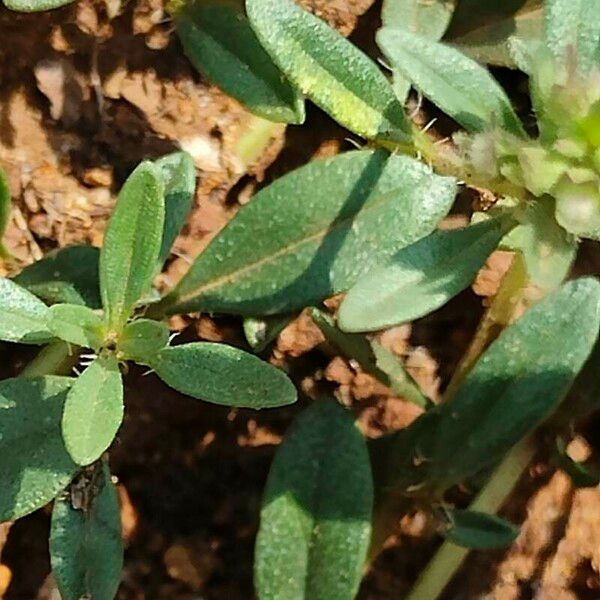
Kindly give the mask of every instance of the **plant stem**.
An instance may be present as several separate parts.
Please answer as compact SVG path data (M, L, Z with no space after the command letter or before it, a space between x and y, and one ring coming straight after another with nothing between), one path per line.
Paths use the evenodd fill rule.
M59 341L45 346L31 362L24 368L20 374L21 377L34 377L52 374L61 375L69 374L72 368L77 362L79 354L78 350L65 342Z
M473 339L467 351L461 360L446 390L444 397L445 402L452 398L465 378L483 353L505 327L511 323L514 317L516 307L522 298L528 282L528 277L524 261L520 253L516 253L509 269L505 275L491 304L480 323Z
M522 474L534 457L537 449L532 437L527 437L514 446L494 472L485 486L469 506L469 510L491 513L496 513L519 480ZM440 547L421 575L405 600L434 600L438 598L457 571L470 550L446 541Z

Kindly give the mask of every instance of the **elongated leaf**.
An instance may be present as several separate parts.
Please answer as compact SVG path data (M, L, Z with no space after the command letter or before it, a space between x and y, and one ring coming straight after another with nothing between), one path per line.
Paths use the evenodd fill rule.
M323 400L316 403L300 415L278 450L267 481L261 514L261 523L256 545L255 576L259 597L263 600L305 600L309 599L352 600L355 596L362 574L370 537L373 490L370 464L364 440L354 424L351 414L333 401Z
M0 277L0 340L30 344L43 344L54 338L47 326L48 307L40 300L25 289L8 279Z
M262 318L254 317L248 317L244 319L243 326L245 337L252 350L256 353L262 352L268 345L276 339L279 334L297 315L276 315Z
M253 355L223 344L207 343L192 343L163 349L156 356L150 364L167 384L180 392L198 399L222 405L256 409L276 407L294 403L296 399L296 391L292 383L284 373Z
M356 361L366 373L368 373L403 397L422 407L428 406L429 402L395 355L388 351L376 342L372 342L364 336L359 334L346 333L337 328L330 316L313 307L311 311L312 318L327 340L347 359Z
M190 211L191 205L194 197L196 181L195 167L191 156L185 152L178 152L163 157L155 162L156 166L163 181L164 191L165 212L162 239L158 262L157 270L161 269L165 261L169 256L173 243L180 232Z
M11 194L6 175L0 167L0 257L7 257L9 254L3 244L3 239L10 216L11 206Z
M79 468L71 459L64 445L60 429L60 421L64 403L73 379L64 377L46 376L47 377L8 379L0 382L0 476L2 483L0 487L0 521L12 520L28 514L50 502L69 482Z
M56 337L73 344L80 346L96 349L100 348L103 342L104 326L103 322L100 316L87 307L79 305L58 304L51 307L48 311L48 318L47 322L48 328Z
M583 72L587 72L593 67L597 68L600 64L600 0L546 0L545 9L545 21L546 45L556 58L563 60L566 58L565 53L568 47L572 47L575 51L578 68Z
M463 5L474 4L461 2L450 27L446 41L480 63L516 68L511 49L511 40L517 39L521 43L527 45L540 42L543 38L544 33L542 0L534 0L503 3L493 2L482 3L477 0L479 6L483 5L489 9L501 12L493 14L482 14L479 19L472 21L476 7L471 7L470 11L462 10Z
M165 212L163 181L158 168L149 162L144 162L137 167L127 180L120 193L113 213L107 228L103 245L100 255L100 289L108 327L118 333L122 330L136 303L149 289L156 268L162 241Z
M112 355L105 356L101 355L76 379L67 397L62 418L62 432L68 452L77 464L88 465L97 460L112 442L123 419L123 387L116 357Z
M389 385L394 392L403 398L410 401L423 408L428 409L432 407L433 403L423 392L420 387L404 366L397 356L373 339L371 344L376 361L377 368L384 372L387 376L389 380Z
M177 31L187 56L196 68L219 86L228 94L237 99L256 115L273 121L300 124L305 119L304 102L297 90L286 80L261 45L250 25L243 9L243 1L219 0L197 0L187 4L176 16Z
M461 481L499 460L513 445L533 429L554 410L563 397L590 353L597 338L600 325L600 285L596 279L586 278L568 283L531 308L515 323L505 330L480 359L452 399L430 411L405 430L385 440L388 456L395 456L396 462L390 465L393 480L404 486L423 484L443 489Z
M409 158L380 151L355 151L330 159L314 162L283 177L257 194L238 214L199 257L181 282L159 308L171 313L200 310L237 313L251 316L293 312L350 287L361 275L398 250L430 233L450 208L456 191L454 180L433 175L428 168Z
M434 0L430 2L424 2L420 0L384 0L382 11L382 18L383 26L397 27L402 28L412 33L437 41L442 37L451 19L455 4L454 0ZM394 89L397 96L401 101L405 101L412 83L397 72L394 75Z
M500 126L517 135L524 135L523 129L504 91L485 68L453 48L410 33L399 28L386 28L380 30L377 35L378 44L395 69L397 69L419 89L428 98L469 131L483 131L496 126Z
M127 325L119 342L119 351L123 354L126 359L134 360L138 362L146 362L151 359L154 355L168 344L170 332L167 326L163 323L148 319L137 319Z
M90 473L83 473L73 487L81 487L90 498L89 505L80 506L74 503L73 492L68 492L56 500L53 510L50 537L50 550L53 573L63 600L79 600L84 597L96 600L114 600L120 580L123 563L123 549L120 512L118 497L107 466L99 465Z
M39 12L53 9L70 4L74 0L3 0L5 5L8 9L20 12Z
M513 543L519 533L519 529L511 523L497 516L480 512L455 509L449 509L448 514L450 522L448 530L444 534L447 539L460 546L475 549L492 549L505 547Z
M17 283L49 304L60 303L78 304L85 305L93 309L98 309L102 307L99 286L99 248L81 245L62 248L52 252L42 259L26 267L12 279Z
M293 0L246 0L247 11L251 24L261 43L285 75L309 98L345 127L366 138L385 138L410 144L410 130L402 107L384 75L369 58L342 36L317 17L299 7Z
M346 331L374 331L415 319L434 311L471 284L475 276L493 250L497 247L506 230L501 222L491 220L468 227L449 231L438 231L397 253L387 263L362 277L349 292L340 307L339 318L340 327Z

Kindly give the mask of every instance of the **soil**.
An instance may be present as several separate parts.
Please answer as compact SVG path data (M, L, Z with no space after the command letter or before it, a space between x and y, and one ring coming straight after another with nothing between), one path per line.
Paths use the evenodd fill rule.
M196 203L159 285L169 288L193 259L258 188L316 156L329 155L352 147L347 133L314 107L309 107L306 126L278 130L259 159L247 166L238 155L236 142L252 126L252 116L195 72L184 55L160 0L82 2L50 13L19 15L0 8L0 165L8 172L14 206L6 244L22 266L36 260L53 248L76 243L99 244L118 189L132 168L143 158L153 158L182 147L192 153L198 172ZM276 448L292 419L316 394L327 390L353 409L365 434L371 437L408 425L420 411L338 356L328 346L305 313L284 330L264 357L286 368L305 396L293 407L260 413L220 408L183 397L134 366L126 377L127 418L110 453L111 469L118 478L126 552L123 582L117 598L124 600L248 600L253 598L252 559L262 489ZM553 470L542 455L526 474L502 513L523 525L523 532L509 551L472 554L446 593L446 598L547 599L600 599L600 490L574 489L565 475ZM493 294L507 258L496 254L473 287L428 318L378 334L379 341L401 358L429 396L437 400L473 335L487 298ZM47 544L49 513L47 508L0 530L0 595L7 599L36 600L59 598L49 571ZM358 596L362 600L402 598L440 541L422 513L405 516L366 576ZM380 5L372 0L303 0L305 4L372 55ZM171 322L186 340L205 339L244 345L239 319L189 316ZM5 377L17 373L31 351L2 346L0 352ZM444 225L448 227L463 223L473 197L466 192ZM598 272L597 254L584 247L578 270ZM597 457L597 450L580 438L578 448ZM334 311L336 298L326 304ZM591 440L593 427L583 433Z

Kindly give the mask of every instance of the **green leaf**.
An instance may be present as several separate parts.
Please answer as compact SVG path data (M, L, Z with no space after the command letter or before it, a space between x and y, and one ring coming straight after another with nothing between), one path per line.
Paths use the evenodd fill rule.
M403 365L399 358L376 341L372 340L371 345L376 361L377 368L384 372L390 381L389 385L396 394L409 401L423 408L428 409L433 406L433 402L422 392L420 387Z
M288 79L308 97L341 124L350 130L366 138L384 138L409 144L411 139L410 128L401 105L384 75L372 61L355 46L317 17L299 7L293 0L245 0L249 20L261 43Z
M47 327L48 307L40 300L25 289L8 279L0 277L0 340L30 344L45 344L54 337Z
M512 39L528 45L543 40L543 0L530 0L525 3L521 0L499 3L495 0L482 3L481 0L476 0L476 6L472 6L474 2L460 2L446 39L449 43L478 62L513 68L517 66L514 61L511 48ZM487 9L477 13L480 7Z
M170 254L171 248L182 228L190 211L195 192L196 178L195 167L191 156L185 152L178 152L162 157L154 163L163 182L164 192L165 213L162 239L158 262L157 271L161 270L164 263Z
M123 419L123 384L116 357L112 355L101 355L76 379L66 399L62 420L62 432L68 452L77 464L88 465L97 460L112 442Z
M81 305L58 304L51 307L48 311L47 327L58 338L78 346L92 348L96 350L103 344L104 326L102 318L89 308Z
M123 355L125 359L145 363L150 360L153 356L167 345L169 341L170 332L167 326L163 323L148 319L137 319L127 324L119 341L118 348Z
M121 331L137 302L149 290L157 264L162 241L165 212L163 180L157 166L149 162L143 162L134 170L125 183L119 195L114 211L108 224L100 257L100 289L108 327L117 333Z
M94 466L90 472L86 471L74 482L69 490L55 501L52 516L50 536L50 553L53 572L62 600L79 600L84 597L96 600L114 600L120 581L123 564L123 549L119 500L106 463ZM79 505L76 494L82 492L85 497L90 497L89 504Z
M170 386L180 392L198 399L222 405L256 409L277 407L294 403L296 399L296 391L292 383L283 372L253 355L223 344L209 343L191 343L162 349L150 363L160 378Z
M243 324L244 333L247 341L254 353L262 352L270 343L274 341L281 332L297 315L276 315L262 318L256 317L248 317L244 319Z
M339 313L339 325L345 331L374 331L419 318L437 309L470 285L490 254L497 246L506 231L504 224L496 220L489 220L478 224L456 230L438 231L399 252L384 265L365 275L349 292L342 303Z
M298 92L282 75L260 43L250 25L243 9L243 1L238 2L227 0L197 0L187 3L176 16L177 32L188 58L197 69L231 96L237 99L256 115L273 121L299 124L304 122L305 116L303 99Z
M3 241L4 235L9 221L11 209L11 195L10 190L5 172L0 167L0 258L5 258L10 255L4 246Z
M420 390L397 357L376 342L369 341L364 335L346 333L337 328L330 316L313 307L311 311L311 317L329 342L346 358L358 362L362 369L403 397L423 408L429 405L429 401Z
M256 544L255 577L259 597L263 600L301 600L308 599L351 600L355 597L363 572L370 539L373 490L370 462L363 437L355 425L351 414L334 401L322 400L315 403L298 417L277 452L267 481L261 514L261 523Z
M21 12L38 12L50 10L67 5L73 2L73 0L3 0L6 7L11 10Z
M545 9L545 23L546 45L555 58L565 61L567 48L572 47L575 51L578 67L583 73L600 65L600 0L546 0Z
M0 522L17 519L36 510L52 500L69 482L79 468L71 459L64 445L60 429L60 421L64 403L73 378L46 376L46 377L9 379L0 381L0 476L2 483L0 487Z
M523 221L502 240L502 246L521 252L524 259L528 275L533 283L547 290L554 289L563 283L569 272L576 256L578 247L577 239L558 225L554 216L555 204L553 198L547 197L535 202L529 202Z
M232 313L252 316L293 312L348 288L362 275L395 252L430 233L451 207L456 191L455 180L434 175L427 167L410 158L379 151L354 151L330 159L315 161L281 178L257 194L235 217L200 256L177 287L166 299L161 308L171 313L200 310Z
M383 26L397 27L402 28L412 33L437 41L442 37L451 19L454 9L455 0L434 0L430 2L424 2L420 0L384 0L382 11L382 18ZM396 72L394 76L394 89L397 96L401 101L405 101L412 83Z
M512 544L519 534L519 528L497 516L485 513L467 510L447 509L449 520L449 528L444 532L444 536L453 543L468 548L484 550L506 547Z
M486 69L457 50L443 44L431 41L398 28L387 27L380 30L377 35L378 44L395 69L397 69L425 95L466 129L470 131L483 131L499 126L519 136L525 135L522 126L505 93Z
M42 259L24 268L13 280L49 304L64 303L85 305L92 309L98 309L102 308L99 285L99 248L81 245L62 248L52 252Z
M429 411L408 428L390 437L386 442L388 455L396 457L389 467L391 480L402 486L424 485L442 490L462 481L498 461L518 441L531 431L557 407L591 352L598 335L600 324L600 284L596 279L584 278L566 284L531 308L515 323L506 329L482 356L451 400Z

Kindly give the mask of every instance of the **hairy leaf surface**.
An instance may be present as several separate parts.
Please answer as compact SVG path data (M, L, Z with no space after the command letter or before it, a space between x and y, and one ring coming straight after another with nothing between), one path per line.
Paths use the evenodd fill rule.
M162 380L178 391L198 399L221 405L256 409L269 408L291 404L296 401L296 390L286 375L280 370L253 355L233 347L214 343L200 342L165 348L156 355L150 363Z
M292 312L349 288L360 276L397 251L430 233L449 209L454 199L456 187L453 179L436 176L427 167L408 157L387 154L383 151L355 151L331 159L316 161L281 178L257 194L222 231L199 257L183 279L161 306L170 313L199 310L236 313L251 316Z
M278 449L267 481L261 514L261 523L256 545L255 578L260 600L303 600L310 599L351 600L355 597L362 575L370 539L373 490L370 463L364 440L349 412L332 400L319 400L300 415Z
M398 70L408 79L428 98L469 131L483 131L498 125L519 136L524 135L523 128L504 91L485 68L455 49L400 29L387 27L380 30L377 36L378 43L394 68Z
M82 482L88 486L92 505L83 507L74 507L71 495L67 492L56 500L53 509L50 536L50 551L53 573L63 600L79 600L85 597L95 600L114 600L120 581L123 564L123 549L119 500L107 464L96 467L91 481Z
M238 100L257 115L273 121L299 124L305 120L304 101L298 92L283 76L260 43L250 25L243 9L243 2L232 2L228 0L198 0L188 3L176 16L176 26L186 54L194 66L227 93Z
M289 80L314 102L341 124L357 134L367 138L379 137L409 143L410 131L402 106L396 97L391 86L379 68L359 49L319 18L304 10L292 0L246 0L247 11L251 24L261 43Z
M100 255L100 289L108 327L118 333L122 330L136 303L149 289L157 264L162 241L165 212L163 180L157 166L149 162L143 162L133 172L125 183L118 197L115 208L107 227L103 245Z
M74 0L3 0L4 4L8 9L20 12L38 12L50 10L69 4Z
M50 502L70 481L79 468L72 460L65 447L60 428L62 412L67 393L74 380L66 377L46 376L45 377L8 379L0 382L0 478L2 482L0 489L0 521L13 520L28 514Z
M62 430L68 452L77 464L88 465L97 460L112 442L123 419L123 384L116 357L112 355L105 356L101 355L77 378L67 396L62 419Z
M81 305L57 304L49 308L47 323L49 329L56 337L73 344L83 347L97 349L103 344L104 324L102 318L89 308Z
M119 351L123 353L124 357L128 359L143 363L149 361L154 355L168 344L170 333L169 329L164 323L148 319L136 319L127 325L119 342Z
M385 264L362 277L349 292L340 307L339 318L340 327L346 331L374 331L416 319L434 311L471 284L475 276L502 238L506 230L501 222L489 220L479 224L455 230L438 231L397 253Z

